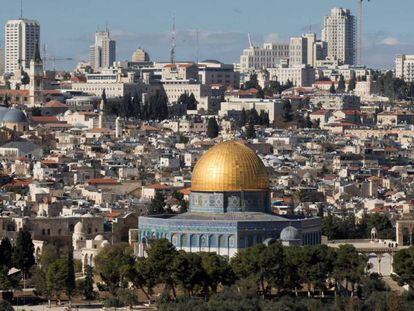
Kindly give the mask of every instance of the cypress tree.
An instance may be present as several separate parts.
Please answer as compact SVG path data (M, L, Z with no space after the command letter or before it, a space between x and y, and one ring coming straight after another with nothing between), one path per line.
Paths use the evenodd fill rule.
M217 121L214 117L211 117L208 122L207 131L207 136L210 138L215 138L218 136L219 132L219 127Z
M12 245L10 241L7 237L5 237L1 240L0 249L0 266L4 266L10 269L13 266L12 261L13 249Z
M66 286L66 293L68 297L69 301L71 301L72 295L76 287L75 274L74 265L73 254L73 250L71 246L68 251L67 258L67 267Z
M91 266L87 265L85 268L85 280L83 290L83 294L86 300L91 300L95 298L95 296L93 288L94 281L93 278L93 269Z
M21 269L23 273L23 277L26 277L31 267L35 264L34 251L34 244L33 244L30 232L24 227L20 229L17 235L15 246L13 252L13 263L16 268Z
M251 123L250 123L246 126L245 133L247 139L251 139L256 137L255 128L253 124Z

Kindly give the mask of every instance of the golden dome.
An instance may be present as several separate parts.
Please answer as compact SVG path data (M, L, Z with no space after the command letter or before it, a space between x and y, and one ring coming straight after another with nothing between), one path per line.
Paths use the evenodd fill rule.
M247 191L252 190L266 190L269 186L268 176L264 165L260 158L256 155L254 151L240 142L230 141L225 141L211 148L197 161L192 174L192 182L191 191L238 191L243 190Z

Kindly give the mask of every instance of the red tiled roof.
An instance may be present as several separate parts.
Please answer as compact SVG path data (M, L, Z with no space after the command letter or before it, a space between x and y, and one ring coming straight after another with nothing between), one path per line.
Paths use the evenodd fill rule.
M162 184L151 184L153 185L149 185L143 186L146 188L160 190L170 189L172 187Z
M59 121L56 116L32 116L31 119L33 122L38 123L55 123L59 122Z
M94 179L90 179L86 182L90 185L113 185L118 184L118 181L114 179L108 178L96 178Z
M50 108L67 108L67 107L64 103L54 100L50 101L45 104L45 107Z

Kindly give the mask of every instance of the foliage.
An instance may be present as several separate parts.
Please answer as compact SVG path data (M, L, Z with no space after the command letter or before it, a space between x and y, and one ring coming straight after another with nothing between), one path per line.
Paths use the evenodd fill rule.
M35 264L34 251L34 244L33 244L30 232L25 228L21 228L18 232L16 240L12 258L13 258L13 263L15 267L22 270L24 275L26 275L31 267Z
M184 104L187 108L187 110L195 110L197 109L197 105L198 103L193 93L192 92L189 96L187 92L186 92L182 94L181 94L177 101L177 103Z
M66 265L67 263L67 273L65 281L66 281L66 288L65 286L66 293L69 299L70 300L71 300L72 294L76 287L75 274L74 262L73 255L73 250L71 247L68 251L67 256L67 260Z
M50 294L58 299L60 299L61 292L66 289L66 281L68 273L68 267L66 258L61 258L52 263L49 267L46 274L46 283L47 289Z
M345 80L344 81L344 77L341 73L338 83L338 85L336 91L338 93L344 93L346 89Z
M350 92L354 90L355 90L356 86L356 80L355 76L352 76L352 77L349 82L348 85L348 92Z
M91 266L87 265L85 268L85 279L83 285L83 295L87 300L91 300L95 298L95 294L93 288L94 281L93 278L93 269Z
M404 80L394 77L393 72L389 71L384 74L379 75L376 79L376 82L374 83L373 92L379 95L388 97L392 100L405 100L412 99L414 94L414 83L405 82Z
M95 258L95 268L96 272L100 275L102 279L108 287L111 293L115 293L118 288L124 285L126 276L125 272L129 266L133 265L133 261L132 254L133 252L129 245L123 243L107 246L101 250L101 251Z
M375 227L378 232L378 238L385 239L391 239L395 238L395 231L391 222L386 215L378 214L373 214L365 215L358 223L353 214L347 215L340 218L328 212L328 215L322 218L322 233L327 236L329 240L338 239L361 239L370 238L371 229Z
M0 301L0 310L3 311L13 311L15 310L11 304L9 302L5 301Z
M331 94L335 94L336 92L335 86L333 81L331 85L331 86L329 90L329 91Z
M157 192L156 191L155 196L152 200L151 198L151 202L148 208L148 215L160 215L165 213L165 205L166 207L165 199L162 193L161 192Z
M245 135L247 139L251 139L256 137L256 135L255 128L253 124L250 123L246 126L245 131Z
M210 117L212 118L209 118L207 128L207 136L212 139L212 138L216 138L219 134L219 126L216 119L214 117Z
M8 268L11 268L13 264L12 259L13 252L13 248L11 243L9 239L6 237L5 237L1 240L0 249L0 266L4 266Z
M292 121L294 116L293 113L291 104L290 100L283 100L282 104L282 108L283 114L282 116L284 121L286 122L290 122Z
M412 289L414 286L414 247L409 247L411 248L404 249L397 252L394 256L393 264L393 268L394 272L398 275L398 281L401 285L404 284L408 284Z

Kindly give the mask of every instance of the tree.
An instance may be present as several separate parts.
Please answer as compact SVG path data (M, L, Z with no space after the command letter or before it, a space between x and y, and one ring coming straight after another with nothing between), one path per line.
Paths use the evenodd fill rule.
M197 105L198 103L193 93L191 93L189 97L187 106L187 110L195 110L197 109Z
M60 297L63 290L65 290L68 271L67 270L68 266L67 265L67 258L61 258L52 263L49 267L46 274L46 285L48 290L51 294L53 296L58 300L60 300Z
M128 266L133 266L133 259L132 255L133 251L128 245L124 243L114 245L106 246L95 258L95 268L96 272L100 275L102 279L108 287L109 291L114 294L119 287L123 285L126 276L124 272L128 270Z
M210 117L208 122L207 129L207 136L212 139L212 138L216 138L219 134L219 127L217 121L214 117Z
M215 253L201 253L201 259L202 267L204 271L204 285L209 288L215 293L217 292L217 289L220 284L223 286L229 286L235 283L236 276L229 263L225 258Z
M347 245L340 245L336 253L336 258L334 262L333 276L336 280L338 286L338 282L345 281L345 288L348 292L349 290L348 284L351 283L351 290L353 290L356 283L360 282L367 266L367 258L364 256L358 253L354 246L346 244Z
M85 268L85 278L83 286L83 295L86 300L92 300L95 298L95 294L93 288L94 281L93 278L93 269L91 266L87 265Z
M352 76L352 77L349 82L348 87L348 92L353 92L351 91L355 90L356 86L356 80L355 76Z
M3 311L13 311L15 310L11 304L9 302L5 301L0 301L0 310Z
M188 253L181 250L174 258L172 264L173 276L174 282L180 286L184 290L188 296L194 296L194 289L198 284L201 288L202 283L205 278L204 273L202 266L202 261L200 255L196 253Z
M398 280L400 285L407 284L412 288L414 288L414 247L409 247L411 248L401 250L395 253L394 258L393 264L393 268L394 272L398 275Z
M150 247L147 252L147 257L150 268L154 274L155 280L159 283L164 283L166 287L166 291L172 290L173 296L176 299L176 293L174 284L173 269L172 263L174 262L174 259L177 254L175 247L166 239L153 240Z
M66 293L68 297L69 301L71 301L72 295L76 287L75 274L74 264L73 255L73 250L71 246L68 250L67 259L67 265L66 286Z
M8 95L5 95L3 102L3 106L7 108L11 107L10 106L9 98Z
M251 123L249 123L246 127L245 131L245 135L247 139L251 139L256 137L255 128L253 124Z
M35 264L34 251L34 244L33 244L30 232L24 227L18 231L16 240L12 258L13 258L13 263L15 267L22 270L24 279L26 277L31 267Z
M0 266L4 266L10 269L13 265L12 258L13 253L13 249L12 245L10 241L7 237L5 237L1 240L0 249Z
M293 119L293 114L292 107L290 101L291 100L283 100L282 106L283 114L283 120L286 122L291 122Z
M329 91L331 94L335 94L336 93L335 86L334 82L332 82L331 86L329 90Z
M243 106L242 112L241 110L240 118L238 124L241 128L242 127L246 124L247 120L247 116L245 108Z
M261 119L256 109L253 107L248 113L248 122L254 124L252 125L256 125L260 124Z
M158 191L155 193L155 197L152 199L148 209L148 215L158 215L163 214L167 211L165 211L166 202L165 204L165 199L162 193Z
M149 301L151 299L152 289L156 285L157 279L156 275L153 272L153 267L149 262L148 258L138 257L134 265L128 274L128 278L130 282L132 282L135 287L141 289L146 296Z
M231 259L231 266L236 275L238 279L250 279L254 281L258 289L264 294L267 292L267 289L264 276L263 269L261 265L261 256L264 250L267 247L263 244L258 244L254 246L240 251Z
M341 73L338 83L337 90L336 88L337 93L344 93L346 89L345 80L344 81L344 77Z

